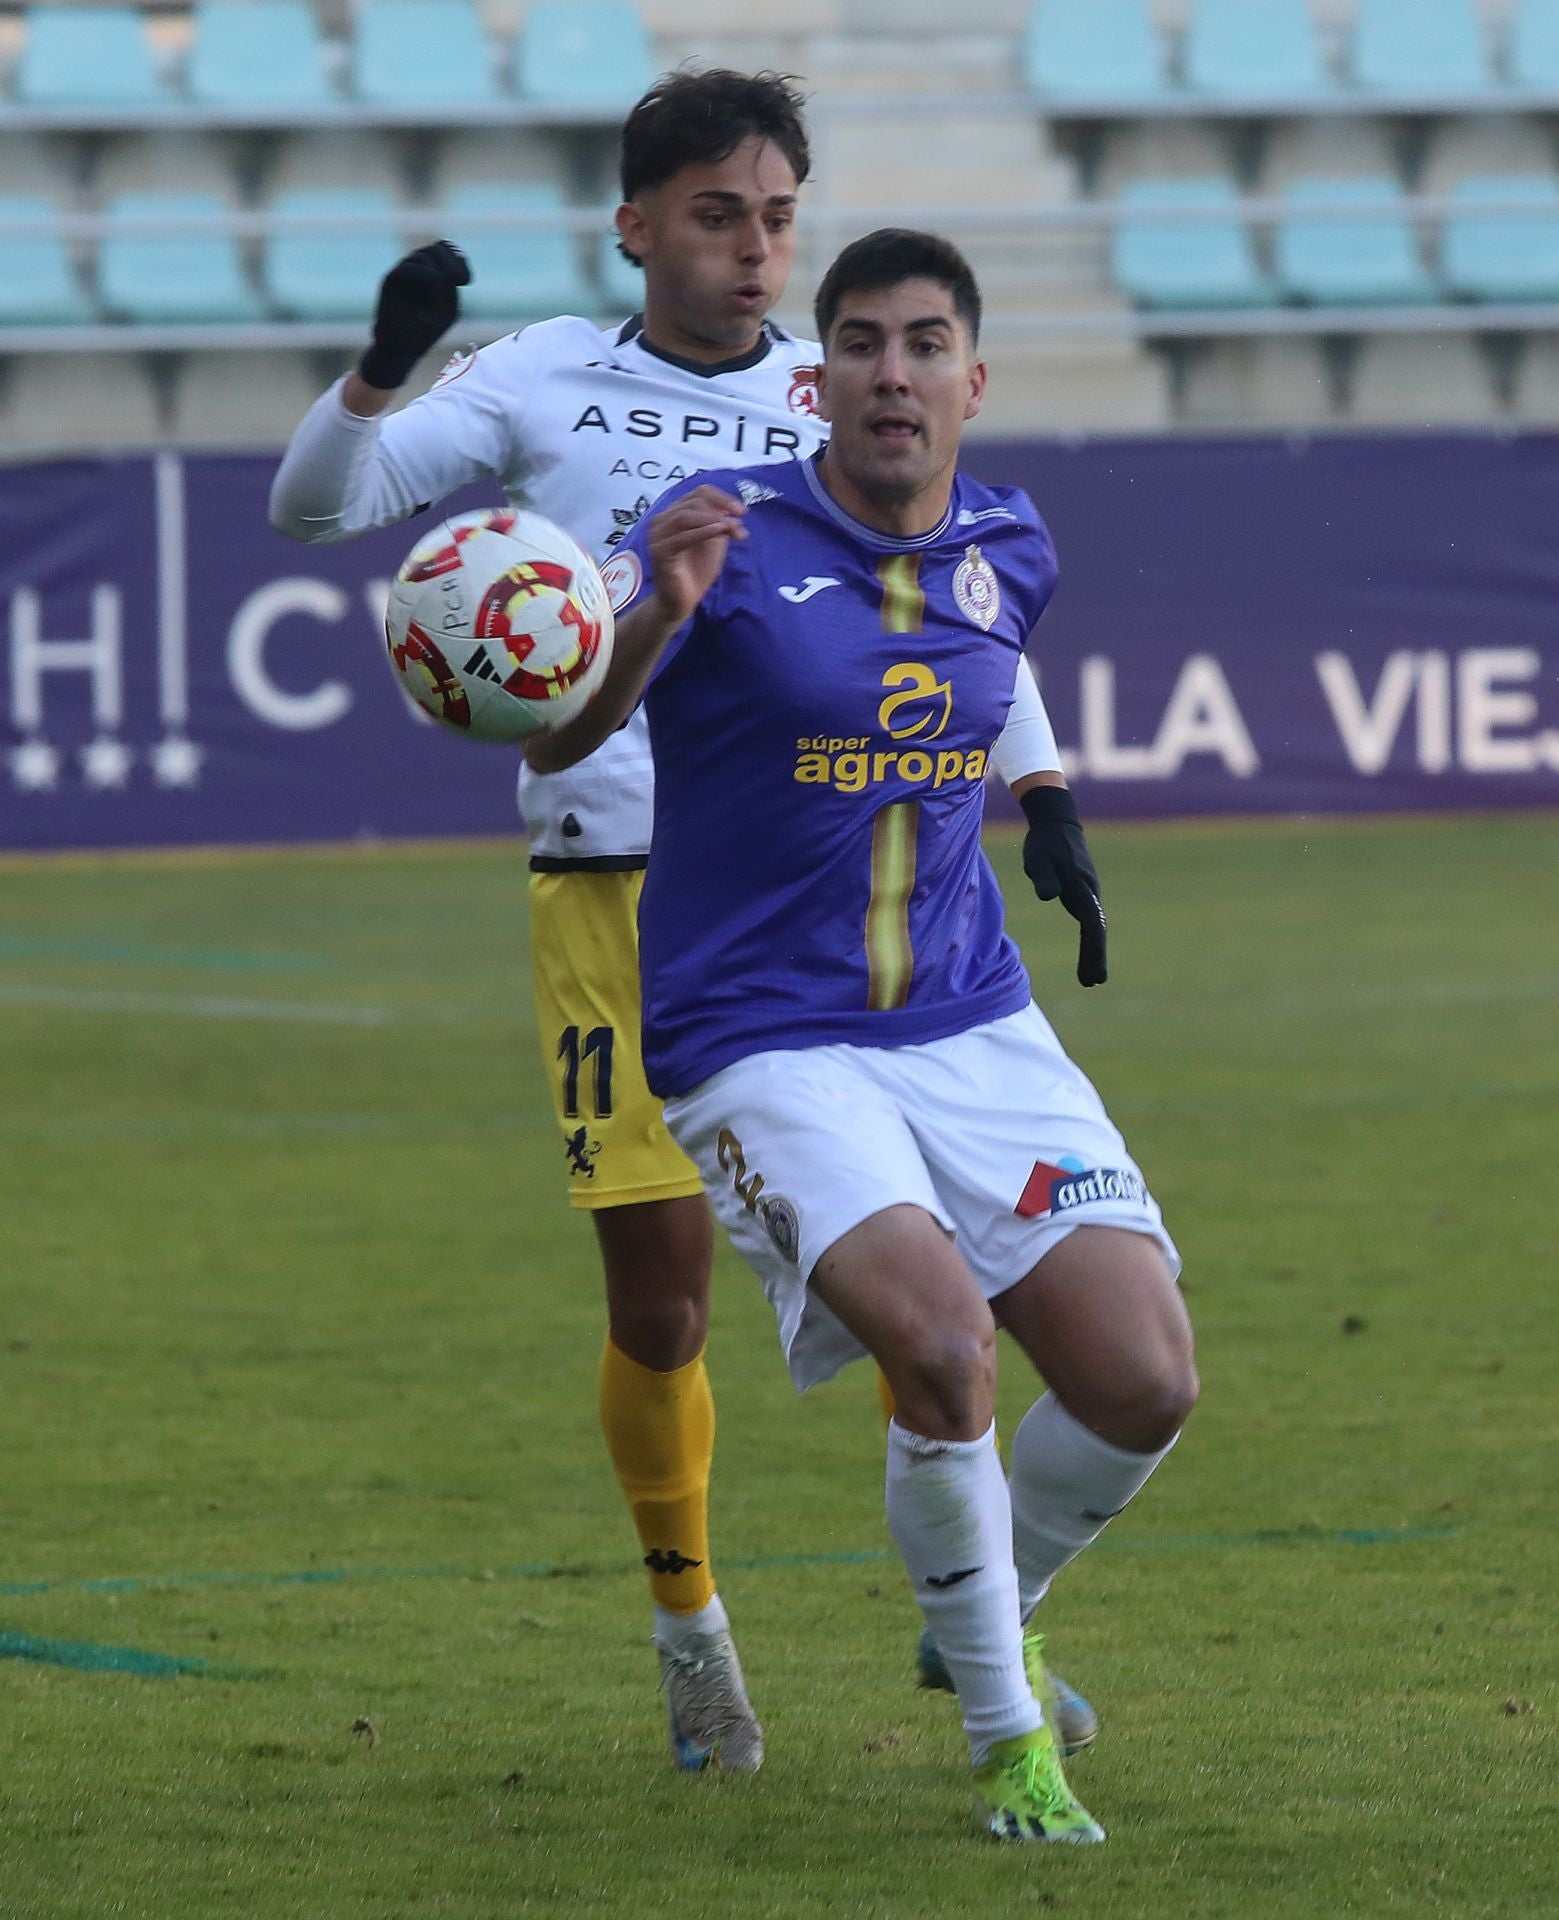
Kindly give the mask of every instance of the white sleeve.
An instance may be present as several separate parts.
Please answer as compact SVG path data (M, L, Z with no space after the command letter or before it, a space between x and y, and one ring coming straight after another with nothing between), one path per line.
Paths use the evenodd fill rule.
M395 413L367 419L350 413L342 403L340 380L314 403L295 430L272 483L269 520L274 529L306 544L334 543L369 529L396 523L483 475L504 476L514 457L517 365L513 353L486 361L487 349L447 381Z
M1029 774L1062 770L1060 755L1053 730L1027 657L1020 653L1012 703L1005 726L992 748L991 764L1002 781L1009 786Z

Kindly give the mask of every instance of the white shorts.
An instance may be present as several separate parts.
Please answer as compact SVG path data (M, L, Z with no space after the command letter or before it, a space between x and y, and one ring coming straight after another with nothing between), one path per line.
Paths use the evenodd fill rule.
M801 1391L832 1376L864 1350L806 1284L826 1249L865 1219L895 1203L921 1206L950 1232L988 1300L1013 1286L1078 1225L1103 1225L1138 1231L1155 1239L1178 1275L1181 1261L1155 1204L1092 1084L1069 1059L1039 1008L1035 1005L941 1041L890 1049L839 1044L758 1054L732 1064L664 1108L668 1128L695 1166L733 1244L757 1275L774 1311L791 1376Z

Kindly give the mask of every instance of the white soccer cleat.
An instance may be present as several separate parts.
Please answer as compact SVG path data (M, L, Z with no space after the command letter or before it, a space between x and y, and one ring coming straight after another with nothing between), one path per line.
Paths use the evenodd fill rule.
M722 1771L757 1772L764 1758L763 1733L749 1700L734 1643L728 1630L689 1635L684 1643L673 1647L656 1638L667 1708L669 1743L676 1766L683 1771L699 1771L715 1761Z

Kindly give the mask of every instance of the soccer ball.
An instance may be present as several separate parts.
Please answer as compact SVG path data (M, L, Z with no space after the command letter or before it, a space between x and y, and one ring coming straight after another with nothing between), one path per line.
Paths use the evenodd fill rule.
M474 739L511 743L539 730L559 728L577 716L598 687L609 666L615 624L607 592L593 560L566 532L536 513L506 507L452 516L414 548L391 583L384 622L390 662L408 698L439 722Z

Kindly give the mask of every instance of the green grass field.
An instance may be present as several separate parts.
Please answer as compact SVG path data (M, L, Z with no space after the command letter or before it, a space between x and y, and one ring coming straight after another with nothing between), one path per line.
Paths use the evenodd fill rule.
M910 1685L917 1618L881 1521L881 1423L865 1369L797 1402L755 1282L722 1253L710 1355L721 1420L715 1491L716 1556L771 1754L757 1779L678 1778L667 1764L640 1571L594 1423L601 1312L589 1230L567 1211L531 1027L520 850L511 846L6 865L0 873L0 1654L0 1916L43 1917L668 1915L1111 1916L1552 1915L1559 1911L1559 1474L1553 1236L1559 1142L1559 819L1095 831L1114 934L1112 985L1086 996L1071 981L1071 924L1024 894L1014 839L993 846L1042 1001L1122 1123L1183 1248L1204 1376L1204 1401L1171 1463L1046 1605L1057 1664L1096 1701L1106 1728L1073 1780L1112 1833L1103 1850L999 1850L970 1834L955 1710ZM1001 1402L1009 1428L1032 1390L1013 1356Z

